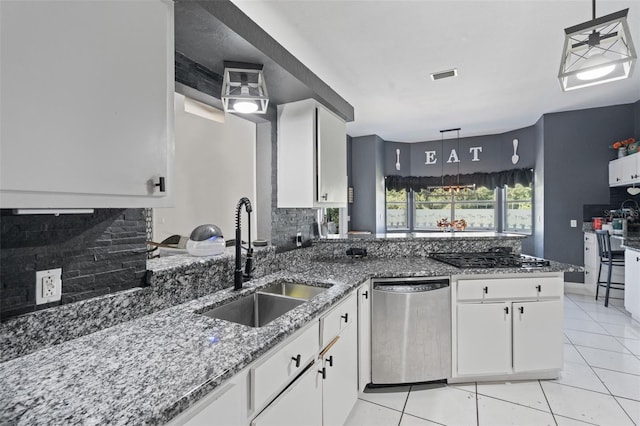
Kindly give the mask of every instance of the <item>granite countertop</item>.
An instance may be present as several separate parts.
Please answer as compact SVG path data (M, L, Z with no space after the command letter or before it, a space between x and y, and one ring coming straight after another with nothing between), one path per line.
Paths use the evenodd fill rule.
M626 235L617 235L615 234L611 235L611 238L622 239L622 245L626 248L640 250L640 232L631 232ZM584 229L584 233L595 233L594 229Z
M334 305L370 277L439 276L486 273L531 273L531 270L510 268L497 270L463 270L426 258L380 258L346 259L342 258L311 261L250 281L240 293L228 289L51 347L0 364L0 424L32 425L37 424L163 424L224 382L277 344ZM196 314L222 303L254 292L258 288L279 280L308 282L321 286L332 285L326 291L263 327L252 328ZM580 268L551 261L551 266L534 270L544 272L576 271Z
M472 231L458 231L452 232L434 231L432 232L387 233L369 234L352 234L344 235L336 234L330 235L326 238L322 238L316 241L319 243L329 243L339 241L350 241L362 239L369 240L385 240L404 241L432 239L438 240L449 239L466 239L470 240L481 239L502 239L506 238L511 239L523 239L528 236L524 234Z

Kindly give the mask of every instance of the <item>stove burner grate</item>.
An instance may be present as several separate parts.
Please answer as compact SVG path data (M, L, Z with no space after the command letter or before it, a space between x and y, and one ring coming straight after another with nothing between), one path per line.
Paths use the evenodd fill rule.
M550 262L547 260L525 255L519 255L504 251L489 251L491 252L468 253L433 253L429 256L436 260L461 268L476 268L480 269L501 268L537 268L549 266Z

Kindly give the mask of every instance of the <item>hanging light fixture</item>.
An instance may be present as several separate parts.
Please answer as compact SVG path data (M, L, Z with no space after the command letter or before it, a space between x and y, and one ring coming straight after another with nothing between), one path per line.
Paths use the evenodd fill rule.
M457 174L456 185L444 185L444 133L448 132L457 131L457 150L456 152L459 156L460 146L460 132L461 128L453 128L451 129L440 130L441 136L442 162L441 168L442 170L442 189L447 192L452 191L459 192L463 190L466 191L470 189L475 189L475 185L460 185L460 163L458 160L457 169Z
M592 7L593 19L565 29L565 39L559 74L559 78L563 92L627 78L631 75L636 58L636 54L627 21L628 8L596 19L595 0L592 0Z
M225 112L240 113L244 114L249 113L264 114L266 113L269 100L263 72L263 65L245 63L229 62L225 62L225 67L224 72L221 97Z

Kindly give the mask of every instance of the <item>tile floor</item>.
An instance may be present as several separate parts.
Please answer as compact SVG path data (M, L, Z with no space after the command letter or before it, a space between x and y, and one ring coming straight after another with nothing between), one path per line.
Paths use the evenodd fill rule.
M371 390L362 393L344 426L396 426L459 425L497 426L502 425L555 425L560 426L595 425L612 426L633 425L640 426L640 323L632 320L623 308L620 300L610 300L609 307L605 308L602 300L596 302L592 296L567 294L565 298L564 322L565 362L560 378L556 380L541 380L504 383L478 383L443 385L419 385Z

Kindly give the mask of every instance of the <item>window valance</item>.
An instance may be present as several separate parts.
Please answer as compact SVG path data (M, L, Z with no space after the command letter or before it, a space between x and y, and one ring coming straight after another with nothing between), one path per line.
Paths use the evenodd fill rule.
M475 185L479 187L486 187L491 189L505 186L514 187L517 183L528 187L533 181L534 171L528 167L524 169L516 169L487 173L478 173L455 175L436 176L432 177L424 176L408 176L406 177L393 175L385 177L386 188L390 190L402 190L402 189L418 191L432 187L442 186L469 185Z

